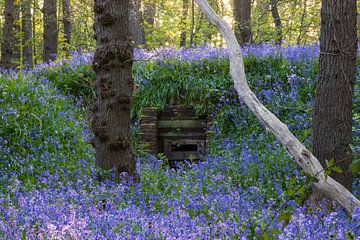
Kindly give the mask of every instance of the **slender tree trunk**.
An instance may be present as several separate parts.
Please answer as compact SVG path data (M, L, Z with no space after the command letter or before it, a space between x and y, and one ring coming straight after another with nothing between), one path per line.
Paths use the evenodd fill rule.
M191 0L191 22L190 37L189 46L192 47L193 45L194 40L195 22L195 5L194 0Z
M14 32L13 31L13 24L15 15L14 8L14 0L6 0L5 3L5 7L4 11L5 21L3 29L3 40L1 48L1 64L3 68L7 69L12 67L13 47Z
M32 49L33 45L32 34L32 23L31 6L32 0L23 0L22 3L22 22L23 42L22 46L23 58L23 63L25 66L32 67L33 65L33 60Z
M96 166L105 170L115 169L117 175L125 172L130 176L134 177L136 173L136 167L134 158L131 151L130 106L133 85L132 74L132 70L133 48L130 41L129 26L130 0L96 0L94 5L95 19L94 27L97 43L96 51L94 56L93 67L96 73L96 91L97 97L93 112L94 116L92 124L92 129L95 135L94 142L96 153ZM104 178L103 174L99 174L100 179Z
M65 45L64 47L64 51L68 53L70 48L71 40L72 25L71 22L71 9L70 0L62 0L62 12L63 16L62 21L64 29L64 40Z
M336 166L341 167L344 172L341 174L332 174L333 177L350 191L352 188L352 175L348 168L351 161L352 125L352 100L356 69L357 42L356 21L356 0L322 0L321 19L319 74L316 95L315 108L313 122L313 147L315 156L319 159L323 166L326 167L325 160L334 160Z
M13 60L16 65L19 65L21 62L21 52L22 40L21 23L20 19L21 5L21 1L17 0L15 0L14 5L15 12L14 25L14 41Z
M303 8L303 12L301 18L300 24L299 33L297 40L297 45L300 45L301 44L301 40L303 36L305 31L307 30L306 28L305 19L307 15L307 1L305 0L304 3Z
M234 14L235 24L235 34L239 43L244 44L249 43L252 41L251 20L251 0L235 0L233 1L234 9Z
M151 41L153 38L152 36L154 28L156 12L156 3L152 2L149 0L144 5L144 9L143 14L145 26L145 35L147 40L146 43L147 45L151 45Z
M135 47L143 46L146 43L144 30L143 27L141 7L141 0L131 0L131 11L129 21L129 29L131 34L131 38L133 42Z
M34 0L33 3L33 8L32 23L32 27L33 35L32 33L33 39L33 58L34 64L37 64L38 58L37 52L36 37L37 37L36 30L36 13L38 8L38 4L37 0Z
M186 45L186 34L187 36L186 29L186 24L188 12L189 6L189 0L183 0L183 6L181 20L180 24L181 26L180 43L180 47L185 47Z
M271 11L275 26L276 30L276 41L275 39L276 44L281 45L283 37L282 36L282 24L281 19L279 14L277 5L279 0L271 0L271 4L270 2L271 7Z
M44 0L43 10L44 16L44 40L43 57L43 61L46 62L57 59L56 58L58 45L58 38L57 17L57 0Z

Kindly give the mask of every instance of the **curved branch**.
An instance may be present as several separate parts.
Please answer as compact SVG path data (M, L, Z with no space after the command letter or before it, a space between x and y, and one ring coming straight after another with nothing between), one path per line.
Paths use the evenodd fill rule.
M263 126L271 131L303 170L308 175L315 176L319 181L313 184L326 197L339 203L350 216L352 214L355 208L360 208L360 201L350 192L347 189L330 177L326 177L324 174L323 168L315 156L308 150L302 144L290 131L287 126L283 123L259 101L248 85L246 79L241 51L233 31L228 24L217 15L211 8L206 0L196 0L197 3L212 24L216 26L225 39L228 47L230 60L230 73L233 80L235 88L239 96L245 103L260 121Z

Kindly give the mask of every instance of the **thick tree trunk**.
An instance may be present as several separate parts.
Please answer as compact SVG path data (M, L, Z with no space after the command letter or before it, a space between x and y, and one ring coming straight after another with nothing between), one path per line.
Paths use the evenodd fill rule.
M189 0L183 0L183 6L181 20L180 24L181 26L180 43L180 47L185 47L186 45L186 37L187 33L186 30L186 24L188 12L189 6Z
M44 39L43 58L43 62L47 62L51 60L55 60L57 56L58 40L57 16L57 10L56 8L57 4L57 0L44 0L43 10L44 18Z
M333 177L350 191L352 188L352 175L348 168L352 161L350 144L352 143L352 100L356 69L357 42L356 21L356 0L323 0L321 14L320 50L319 71L313 122L313 146L314 154L320 161L324 168L326 167L325 160L329 160L334 159L335 165L342 168L343 174L332 174Z
M244 70L244 66L240 47L236 40L234 33L227 23L214 13L209 4L204 0L196 0L198 4L209 20L218 28L225 39L229 50L230 60L230 73L234 82L235 89L240 97L260 121L262 125L271 131L288 152L302 168L306 174L316 177L319 181L314 183L315 188L322 192L328 198L339 203L345 210L348 214L352 214L355 209L360 207L360 201L353 195L347 189L330 177L325 177L324 170L319 162L313 154L304 147L301 143L278 118L262 105L255 95L248 86Z
M22 22L23 42L22 46L23 58L23 64L28 67L32 67L33 65L32 46L33 48L32 31L32 23L31 6L32 0L23 0L22 3Z
M69 52L71 41L72 24L71 23L71 9L70 0L62 0L62 12L63 14L62 21L64 29L64 44L65 42L64 50L67 52Z
M271 11L275 26L276 30L276 41L275 39L276 44L281 45L283 37L282 36L282 24L281 19L279 14L277 5L279 0L271 0L271 4L270 2L271 7Z
M234 11L233 13L235 21L235 34L237 39L239 43L243 44L250 43L252 39L251 22L251 0L233 0Z
M92 124L92 129L95 135L94 144L96 151L96 166L105 170L115 169L118 176L121 173L126 172L131 176L135 176L136 170L135 161L131 151L130 106L133 85L132 74L132 70L133 48L130 41L129 26L130 0L96 0L94 5L95 19L94 25L97 44L96 52L94 56L93 67L96 73L96 89L97 99L94 108L94 116ZM100 174L100 180L104 177Z
M129 27L131 35L131 38L133 42L135 47L143 46L146 43L144 30L143 27L142 17L141 8L141 0L131 0L131 11L129 21Z
M5 7L4 11L5 21L3 29L3 40L1 48L1 63L2 67L6 69L12 67L13 47L14 32L13 31L13 24L15 15L14 8L14 0L6 0L5 3Z

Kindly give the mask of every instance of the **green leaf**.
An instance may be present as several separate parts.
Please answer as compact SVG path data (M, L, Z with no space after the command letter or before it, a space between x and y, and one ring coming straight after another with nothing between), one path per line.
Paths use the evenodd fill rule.
M296 176L294 176L290 179L289 184L290 186L294 185L294 184L296 181Z
M360 159L357 159L359 160L353 162L349 167L351 172L356 173L360 172Z
M289 188L288 190L287 188L287 193L290 197L294 196L295 192L295 190L291 188Z
M329 159L331 160L325 160L327 168L328 167L329 168L333 166L334 166L334 159Z
M293 215L293 213L287 210L286 211L280 212L278 219L281 221L284 221L283 228L285 228L289 223Z
M278 229L272 229L269 231L273 234L280 234L280 230Z
M335 166L331 168L332 171L336 173L343 173L343 171L339 166Z

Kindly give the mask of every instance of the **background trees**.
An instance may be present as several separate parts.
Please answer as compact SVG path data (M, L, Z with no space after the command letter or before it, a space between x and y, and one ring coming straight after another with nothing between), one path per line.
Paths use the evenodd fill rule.
M95 51L95 42L93 38L93 16L91 0L63 0L59 1L51 0L42 1L36 0L1 0L0 5L0 12L9 11L5 6L10 2L14 2L11 30L15 39L11 43L11 62L18 67L22 64L29 65L50 59L51 55L56 54L60 59L70 51ZM319 36L320 10L320 0L277 1L273 0L209 0L211 6L225 19L232 25L240 41L259 43L267 41L280 43L282 40L289 43L304 43L317 41ZM209 22L195 4L193 0L174 0L170 1L160 0L132 0L132 10L130 18L133 40L136 46L143 45L150 49L166 46L184 46L208 44L221 47L225 44L221 36ZM0 16L1 26L0 38L2 45L6 46L10 35L3 32L8 30L9 15ZM9 55L4 50L1 54L6 62ZM244 9L240 13L239 9Z

